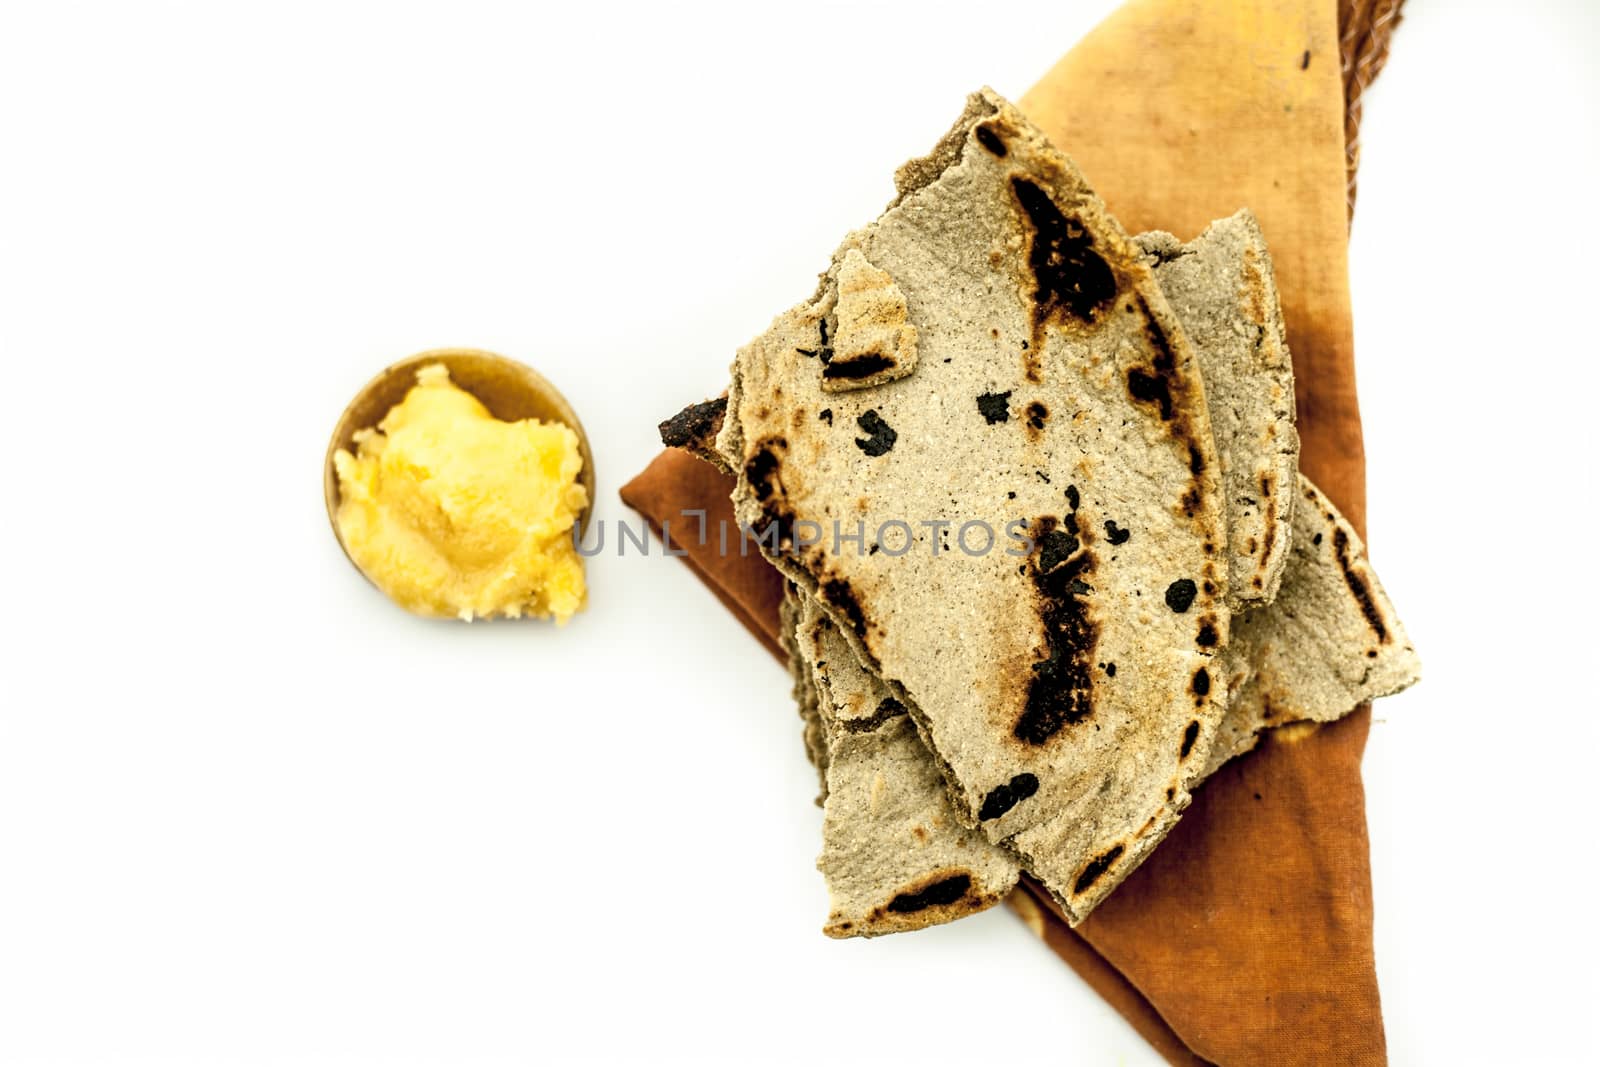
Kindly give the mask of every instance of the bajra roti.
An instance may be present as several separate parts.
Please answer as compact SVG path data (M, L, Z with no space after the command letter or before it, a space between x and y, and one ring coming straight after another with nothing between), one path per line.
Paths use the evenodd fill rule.
M1156 231L1139 235L1136 242L1152 256L1156 277L1202 362L1208 408L1222 474L1230 533L1228 597L1234 610L1273 601L1289 550L1289 530L1296 496L1299 444L1295 423L1293 375L1270 258L1258 224L1248 209L1212 223L1200 237L1185 245L1170 234Z
M871 936L917 929L954 920L990 908L1013 888L1021 872L1011 854L957 821L940 774L904 708L873 675L863 669L829 617L808 600L800 610L793 646L805 672L811 672L828 751L822 852L817 863L829 886L830 906L824 932L833 937Z
M1204 388L1188 342L1139 249L1117 226L1071 164L1009 104L985 90L929 156L901 168L896 199L877 222L846 239L812 299L790 310L738 354L718 449L739 475L734 501L737 518L772 538L763 548L776 565L827 608L860 658L908 708L943 768L959 819L1014 850L1074 919L1082 916L1162 838L1187 803L1223 711L1221 685L1212 686L1212 656L1227 641L1227 534ZM916 331L916 369L897 381L842 393L822 388L841 266L852 250L893 281ZM968 556L961 523L985 521L996 539L989 551ZM807 544L835 524L860 544Z
M1397 691L1417 678L1417 659L1351 528L1296 470L1297 454L1289 364L1278 323L1277 296L1264 243L1248 211L1214 223L1188 246L1165 234L1140 234L1141 247L1161 250L1156 274L1196 343L1219 453L1249 470L1250 481L1288 477L1312 503L1290 531L1293 500L1262 509L1259 498L1242 491L1226 501L1230 527L1284 521L1272 534L1286 551L1262 551L1236 541L1235 563L1259 575L1275 560L1269 582L1254 585L1257 601L1277 595L1281 570L1285 599L1238 616L1219 676L1227 679L1229 704L1204 774L1253 745L1262 728L1301 720L1337 718L1365 701ZM953 824L945 798L927 791L934 761L907 729L896 729L849 747L851 766L840 777L869 781L900 799L881 820L876 806L837 804L824 824L823 869L832 902L827 930L832 936L870 935L950 921L986 906L969 867L982 867L1008 885L1015 865L1006 849L984 842L983 859L974 859L974 834ZM848 707L875 706L886 691L854 661L838 666L849 650L832 634L832 653L816 653L835 669L834 690L855 694ZM812 602L786 616L786 625L833 629ZM1210 273L1174 276L1170 266L1182 258ZM914 798L915 845L908 836L906 797ZM815 633L785 647L814 648L821 643ZM1323 640L1302 640L1296 632L1311 626ZM936 908L932 894L949 896L950 904ZM1295 534L1300 538L1293 556L1286 550ZM901 914L886 906L898 900Z
M1357 532L1310 480L1300 475L1289 557L1274 605L1237 616L1222 672L1229 692L1229 706L1208 759L1207 775L1227 760L1253 747L1264 728L1300 721L1332 721L1366 702L1404 690L1420 678L1420 661L1391 602L1372 567Z
M1288 558L1277 599L1235 618L1233 641L1225 652L1230 702L1201 778L1207 778L1228 760L1251 749L1264 729L1307 721L1332 721L1368 701L1403 690L1419 678L1420 662L1352 527L1307 478L1297 480L1305 505L1295 510L1295 548ZM872 936L950 921L986 908L989 896L1016 881L1011 852L957 825L927 749L901 727L869 743L851 744L826 774L848 783L849 794L826 810L820 864L830 890L829 936ZM832 669L832 714L866 722L887 693L834 632L827 641L815 633L788 640L793 670ZM825 614L798 607L786 617L798 628L833 629ZM873 794L894 796L892 802L869 802ZM879 716L874 726L883 726L891 716Z

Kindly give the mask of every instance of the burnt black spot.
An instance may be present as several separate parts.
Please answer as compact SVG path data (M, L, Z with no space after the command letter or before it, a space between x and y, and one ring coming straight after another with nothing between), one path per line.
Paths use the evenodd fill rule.
M1335 527L1333 538L1334 552L1348 587L1355 598L1364 617L1379 639L1380 643L1389 643L1390 636L1382 615L1378 608L1365 578L1353 569L1349 556L1349 538L1342 527Z
M1108 676L1115 677L1117 670L1117 665L1113 662L1109 662L1105 665L1105 669Z
M1205 464L1203 455L1197 445L1191 444L1189 451L1189 469L1191 474L1197 476L1203 472Z
M1300 63L1300 69L1304 70L1308 69L1311 58L1311 52L1307 50L1303 52Z
M745 476L759 502L782 494L777 475L780 464L779 452L786 449L786 439L777 436L764 442L745 464Z
M1128 530L1119 528L1113 520L1108 520L1104 524L1108 543L1114 546L1120 545L1128 541L1132 533Z
M1324 537L1320 531L1314 535L1312 540L1314 545L1320 546Z
M842 579L833 578L822 582L821 589L825 601L843 612L857 636L865 640L867 626L866 618L854 593L848 582Z
M1165 380L1137 368L1129 370L1127 378L1129 394L1137 401L1158 403L1162 419L1170 419L1172 412L1172 403L1169 389Z
M971 875L960 874L937 881L919 890L897 894L887 905L887 911L897 913L914 913L934 906L947 906L955 903L965 896L971 885Z
M1080 894L1093 885L1116 861L1123 853L1125 846L1118 844L1093 860L1085 867L1074 884L1073 893Z
M848 733L861 733L872 732L885 723L907 713L902 703L893 697L885 697L878 705L871 716L853 719L842 719L839 724Z
M765 541L769 536L768 530L774 530L770 536L775 538L774 547L793 542L794 517L786 505L780 474L780 454L787 449L786 439L772 436L762 441L754 454L747 460L744 472L768 525L757 535Z
M1094 557L1086 550L1081 550L1075 513L1066 517L1066 528L1058 528L1054 517L1043 517L1035 523L1030 535L1039 547L1032 571L1048 652L1046 658L1033 664L1024 709L1013 728L1014 737L1027 744L1042 745L1064 726L1086 721L1093 713L1091 672L1099 627L1090 619L1081 596L1093 590L1081 579L1093 573Z
M978 410L988 424L995 424L1007 421L1009 417L1009 410L1008 403L1011 391L1000 393L987 393L977 396L977 402Z
M977 125L974 131L977 140L983 147L998 157L1004 158L1008 152L1006 144L988 123Z
M1035 349L1042 347L1043 326L1052 321L1062 322L1068 317L1090 324L1116 298L1117 280L1109 265L1093 248L1094 240L1080 220L1067 217L1040 186L1018 175L1011 180L1012 190L1033 228L1028 262L1035 281L1033 319Z
M832 360L823 367L822 376L824 380L860 380L894 367L896 362L889 357L876 353L868 353L846 361Z
M1193 692L1198 696L1204 697L1210 693L1211 681L1207 668L1202 667L1196 671L1192 678L1191 687Z
M1051 480L1048 474L1041 470L1036 470L1035 473L1045 484L1050 484Z
M1196 644L1202 647L1213 647L1217 644L1219 636L1214 625L1211 621L1203 621L1197 633Z
M1075 485L1069 485L1065 491L1065 496L1072 512L1077 512L1079 508L1081 499L1078 489Z
M831 426L833 422L833 412L830 408L820 410L817 417L822 421Z
M858 417L858 425L869 437L856 439L856 443L866 455L873 457L882 456L892 449L898 436L895 430L886 423L875 409L870 409Z
M1078 539L1065 531L1058 529L1050 529L1043 534L1040 540L1039 569L1041 573L1050 572L1070 557L1079 547Z
M1200 724L1197 720L1192 720L1188 725L1185 730L1180 748L1180 760L1186 759L1189 755L1197 738Z
M1048 410L1042 402L1034 401L1027 406L1026 411L1028 425L1036 430L1042 430L1048 417Z
M663 446L681 448L692 445L707 447L721 426L727 408L727 397L721 397L708 401L688 406L677 414L659 424L658 429Z
M1192 604L1198 592L1195 582L1190 579L1184 578L1172 582L1167 589L1165 595L1165 601L1171 610L1178 613L1186 612Z
M800 355L821 359L825 366L830 363L833 357L833 350L829 342L827 324L825 319L819 319L818 323L820 342L819 349L796 348L796 350Z
M999 818L1011 810L1017 803L1032 796L1037 792L1039 784L1037 777L1030 773L1024 772L1014 777L1007 783L997 786L986 795L980 809L979 816L980 822Z

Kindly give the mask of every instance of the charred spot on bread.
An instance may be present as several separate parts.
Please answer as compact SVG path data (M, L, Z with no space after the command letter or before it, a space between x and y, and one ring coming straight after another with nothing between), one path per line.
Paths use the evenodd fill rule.
M1202 647L1213 647L1217 645L1219 638L1213 619L1209 616L1202 620L1196 636L1196 644Z
M823 367L822 376L825 380L858 380L870 377L897 366L895 360L880 353L869 353L846 361L837 359L831 360Z
M1016 804L1032 796L1037 792L1039 785L1037 777L1031 773L1024 772L1015 776L1008 782L997 786L986 795L981 805L978 818L981 822L1000 818L1014 808Z
M1005 422L1009 417L1009 399L1011 391L996 393L985 393L978 396L977 401L978 410L988 424L992 425Z
M1190 754L1197 739L1200 725L1198 720L1191 720L1185 730L1180 748L1180 761L1186 759Z
M1149 367L1130 367L1126 373L1126 387L1131 398L1138 403L1154 404L1162 422L1169 423L1174 443L1184 449L1191 483L1179 500L1180 511L1191 519L1199 514L1203 497L1203 478L1206 471L1206 458L1187 407L1180 408L1174 397L1186 397L1191 389L1187 378L1179 372L1172 344L1165 330L1156 319L1144 297L1136 293L1136 300L1143 315L1146 336L1154 352Z
M897 699L891 696L881 700L872 715L860 718L850 719L846 718L839 721L839 725L848 733L865 733L874 731L885 723L906 714L906 707Z
M1211 681L1207 668L1201 667L1193 674L1191 682L1191 689L1198 697L1205 697L1210 693Z
M1028 424L1033 430L1043 430L1049 414L1047 407L1042 402L1034 401L1029 403L1025 410Z
M1079 509L1081 500L1079 491L1075 485L1069 485L1064 492L1070 511L1076 513Z
M1131 535L1131 531L1119 528L1114 520L1106 520L1104 524L1107 542L1114 546L1126 543Z
M1193 580L1186 578L1182 578L1172 582L1168 587L1165 593L1165 601L1168 607L1173 611L1180 614L1186 612L1192 604L1198 592L1198 588Z
M849 583L842 578L830 578L823 581L820 587L824 600L842 612L859 639L865 640L867 629L866 617Z
M1169 389L1165 380L1140 368L1131 368L1127 374L1127 385L1130 396L1137 401L1157 404L1163 420L1171 419L1172 413L1172 401Z
M1074 895L1082 894L1104 875L1124 852L1124 845L1118 844L1090 861L1079 875L1073 887Z
M721 427L727 406L727 397L723 396L702 403L692 404L657 426L663 446L681 448L694 445L703 447L716 436Z
M1035 279L1034 316L1038 324L1068 316L1090 324L1115 297L1117 289L1116 277L1104 258L1094 250L1094 240L1081 220L1066 216L1043 188L1024 176L1014 176L1011 180L1012 191L1032 228L1028 263Z
M787 440L782 437L772 437L761 442L745 464L745 476L758 501L764 502L782 493L778 473L781 462L781 453L787 449Z
M1035 522L1030 534L1038 549L1031 571L1047 650L1045 658L1033 664L1024 706L1013 729L1013 736L1027 745L1042 745L1067 725L1085 722L1093 713L1092 665L1100 627L1090 617L1082 597L1093 589L1083 578L1093 573L1094 555L1082 547L1075 514L1068 514L1063 528L1054 517L1044 516Z
M1387 626L1372 594L1365 577L1354 568L1349 557L1349 538L1342 527L1335 527L1333 538L1334 553L1347 586L1354 597L1364 618L1377 636L1380 644L1388 644L1391 639Z
M957 902L966 895L971 885L971 877L967 874L960 874L941 879L918 889L898 894L887 904L887 910L894 913L913 913L937 906L948 906Z
M1011 177L1011 188L1030 230L1028 264L1034 280L1032 348L1024 361L1025 376L1031 381L1038 381L1040 352L1046 327L1052 323L1092 325L1115 299L1118 291L1117 279L1109 264L1094 248L1094 239L1081 220L1065 215L1043 188L1022 175Z
M1008 147L990 123L980 123L974 129L975 137L984 148L997 157L1004 158L1008 153Z
M833 412L831 408L825 408L818 412L818 419L831 426L833 421Z
M897 433L881 416L876 409L870 409L857 418L858 426L868 437L856 439L855 444L869 457L879 457L889 452L893 447L897 439Z

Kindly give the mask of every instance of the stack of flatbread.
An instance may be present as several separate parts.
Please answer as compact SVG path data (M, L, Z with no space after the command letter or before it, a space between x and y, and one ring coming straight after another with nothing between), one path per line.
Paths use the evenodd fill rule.
M876 222L845 237L815 292L739 351L726 397L690 407L662 425L662 437L736 475L735 515L789 584L783 624L808 751L823 780L823 871L831 897L826 934L865 937L942 923L992 906L1026 873L1050 890L1071 922L1081 921L1169 833L1201 781L1275 725L1333 719L1417 680L1419 661L1351 526L1299 469L1292 372L1267 245L1248 210L1214 223L1189 244L1167 233L1126 234L1072 165L1011 104L985 89L929 154L899 169L896 197Z

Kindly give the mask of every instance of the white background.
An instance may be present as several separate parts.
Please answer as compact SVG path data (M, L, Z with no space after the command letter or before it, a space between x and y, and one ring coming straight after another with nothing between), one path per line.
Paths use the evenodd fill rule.
M980 83L1017 96L1113 4L1050 2L943 11L920 5L705 9L284 4L280 5L5 5L0 27L0 317L5 595L0 687L0 1063L460 1063L613 1060L1156 1063L1143 1041L1004 910L907 938L826 941L813 787L782 670L675 560L606 557L591 562L592 607L569 627L422 623L397 611L350 569L329 532L319 491L325 438L348 396L383 363L434 345L484 346L531 362L560 385L584 416L598 457L600 519L630 519L615 490L656 452L655 422L719 386L732 350L809 289L839 236L882 208L895 164L926 149ZM1389 68L1368 100L1352 279L1370 468L1372 554L1427 663L1422 686L1381 706L1366 761L1383 997L1396 1062L1569 1062L1594 1054L1593 781L1596 750L1594 492L1597 76L1600 36L1593 3L1410 1Z

